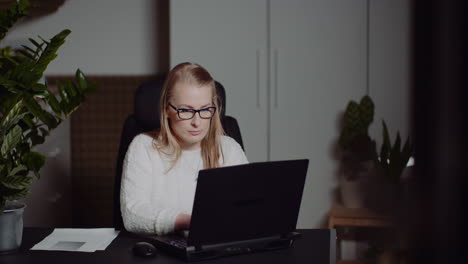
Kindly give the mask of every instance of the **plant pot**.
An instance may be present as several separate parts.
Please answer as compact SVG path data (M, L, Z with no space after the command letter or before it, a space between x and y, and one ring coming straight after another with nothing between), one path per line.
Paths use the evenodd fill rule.
M340 181L340 187L341 201L343 205L348 208L363 208L365 200L363 188L363 184L362 180L350 180L343 178Z
M15 201L13 202L7 202L4 212L0 216L0 253L6 253L18 250L20 246L22 241L23 225L23 214L26 204Z
M373 176L373 165L372 161L365 161L360 163L359 164L359 170L354 171L350 170L342 170L340 175L339 180L341 199L343 206L350 208L362 208L366 207L367 190L366 189L369 178Z
M402 194L403 196L402 188L400 184L385 181L381 182L375 180L368 185L369 195L366 204L367 207L375 212L387 215L393 215L397 213L398 209L401 204Z

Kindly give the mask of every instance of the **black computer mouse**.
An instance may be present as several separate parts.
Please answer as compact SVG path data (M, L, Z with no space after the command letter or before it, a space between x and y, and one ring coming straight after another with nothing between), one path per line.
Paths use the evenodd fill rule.
M150 257L154 257L157 255L157 251L155 247L155 246L148 242L137 242L133 247L132 252L133 250L133 254L140 257L144 257L148 258Z

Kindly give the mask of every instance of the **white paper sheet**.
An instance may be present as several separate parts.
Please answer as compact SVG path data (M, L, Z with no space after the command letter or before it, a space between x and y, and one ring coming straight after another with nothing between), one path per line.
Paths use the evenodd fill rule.
M105 250L110 243L116 238L120 231L116 231L115 229L111 228L74 229L61 228L56 228L52 233L30 249L33 250L41 250L64 251L89 252L94 252L97 250Z

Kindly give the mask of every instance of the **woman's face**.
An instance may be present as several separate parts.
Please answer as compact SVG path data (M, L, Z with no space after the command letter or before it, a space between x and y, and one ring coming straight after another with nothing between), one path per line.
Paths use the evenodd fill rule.
M202 139L206 136L209 130L211 119L204 119L200 117L199 113L196 113L192 119L184 120L180 119L176 110L169 106L166 110L169 118L169 122L173 133L177 136L181 143L184 150L194 150L200 148ZM200 87L185 83L178 83L173 89L172 96L169 100L169 104L171 104L176 108L194 109L196 110L212 106L212 92L210 86L202 86Z

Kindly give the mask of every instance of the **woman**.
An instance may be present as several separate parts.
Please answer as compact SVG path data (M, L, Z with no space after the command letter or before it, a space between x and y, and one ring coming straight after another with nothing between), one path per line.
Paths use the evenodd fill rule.
M168 75L161 95L160 106L160 116L161 128L152 133L139 135L134 138L127 151L123 167L121 190L121 210L125 228L130 232L164 234L179 230L184 230L189 228L198 172L201 169L242 164L248 162L239 144L231 138L224 135L220 120L220 113L214 80L208 72L200 65L189 63L183 63L174 67Z

